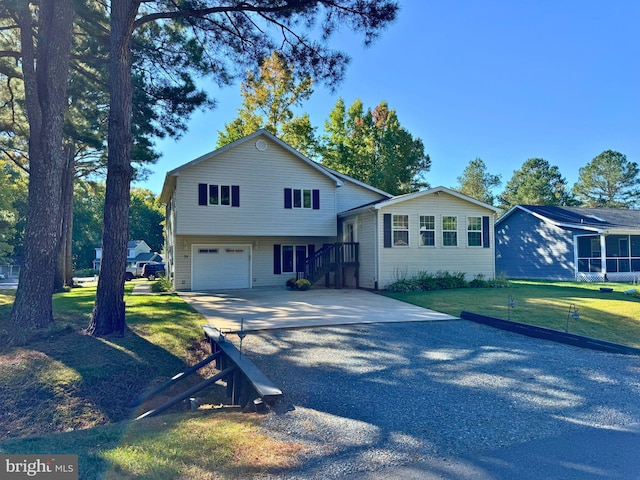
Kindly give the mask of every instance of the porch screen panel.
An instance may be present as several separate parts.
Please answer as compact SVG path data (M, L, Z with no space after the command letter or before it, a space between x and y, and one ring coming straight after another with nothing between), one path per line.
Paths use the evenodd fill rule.
M630 238L631 262L631 272L640 272L640 235L631 235Z

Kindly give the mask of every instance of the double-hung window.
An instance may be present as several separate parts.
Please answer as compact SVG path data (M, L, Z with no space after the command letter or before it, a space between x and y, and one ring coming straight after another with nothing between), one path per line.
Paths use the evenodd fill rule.
M482 217L468 217L467 228L468 247L482 247Z
M285 209L312 209L316 210L320 208L320 191L317 189L304 189L284 188L284 205Z
M393 215L393 246L409 246L409 215Z
M458 246L457 235L457 216L442 216L442 222L443 246Z
M198 204L202 206L225 206L240 207L240 187L237 185L203 184L198 184Z
M420 223L420 246L435 246L435 216L427 216L421 215L419 219Z

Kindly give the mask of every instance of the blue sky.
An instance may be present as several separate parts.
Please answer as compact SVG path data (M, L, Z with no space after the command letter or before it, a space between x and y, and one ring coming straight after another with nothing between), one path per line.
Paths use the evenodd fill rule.
M503 186L528 158L540 157L557 166L571 187L578 177L578 169L609 148L625 154L630 161L640 162L640 38L637 27L640 16L640 2L624 0L596 1L463 0L456 2L437 0L401 0L399 17L370 48L363 48L361 36L342 31L331 43L353 57L345 79L334 94L319 84L303 109L320 130L339 96L349 105L359 97L371 109L384 100L397 112L401 124L417 138L421 138L433 164L425 179L433 186L453 186L471 159L482 157L490 173L502 175ZM148 180L135 185L160 193L166 172L214 149L219 131L236 116L241 99L238 85L223 89L211 86L210 94L218 103L216 110L196 113L189 122L189 130L180 140L166 139L156 143L162 156Z

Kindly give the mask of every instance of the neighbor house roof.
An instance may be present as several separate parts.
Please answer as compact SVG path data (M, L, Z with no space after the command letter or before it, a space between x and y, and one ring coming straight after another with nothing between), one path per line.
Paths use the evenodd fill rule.
M140 253L134 258L131 260L140 261L153 261L161 257L157 253L151 252L147 253Z
M198 164L216 157L226 151L260 136L264 136L292 154L296 157L336 183L337 186L343 186L342 180L331 170L323 167L319 164L305 156L289 145L281 140L265 129L259 129L253 133L213 151L201 156L170 171L166 174L165 179L160 197L161 201L166 204L169 200L176 183L176 178L182 171Z
M539 218L544 221L566 228L581 229L600 233L607 232L636 230L640 231L640 210L604 208L591 208L555 206L516 205L497 220L496 226L504 221L516 211L522 211Z
M371 208L379 209L402 202L418 198L422 196L445 193L463 200L488 209L498 213L499 209L495 207L451 189L441 186L440 186L416 192L396 196L386 199L382 199L341 213L341 215L354 213L359 210L363 210Z

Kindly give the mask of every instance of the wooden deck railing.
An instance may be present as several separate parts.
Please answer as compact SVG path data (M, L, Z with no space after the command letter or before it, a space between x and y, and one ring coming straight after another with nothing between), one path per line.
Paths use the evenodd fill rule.
M340 287L342 283L342 272L345 267L352 266L356 267L356 287L357 285L357 274L359 263L359 244L355 242L343 242L325 246L316 252L306 260L304 270L301 275L313 284L324 276L328 278L329 272L335 272L335 278L336 288Z

